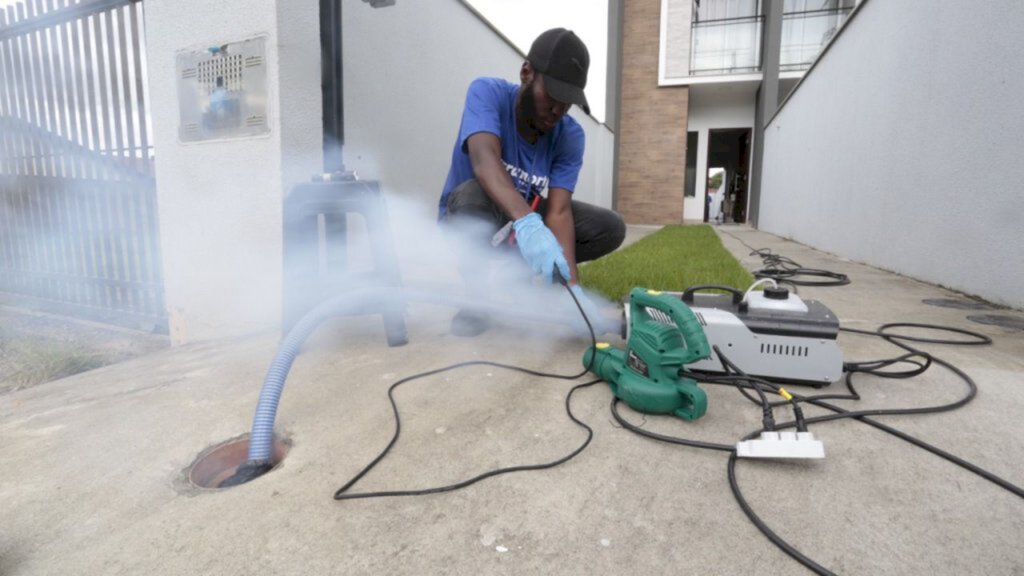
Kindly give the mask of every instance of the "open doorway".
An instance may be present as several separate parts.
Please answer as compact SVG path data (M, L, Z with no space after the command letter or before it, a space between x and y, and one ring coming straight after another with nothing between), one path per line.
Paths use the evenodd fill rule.
M737 128L735 129L713 129L709 131L708 155L707 162L708 170L705 176L707 184L704 217L704 222L733 223L746 223L751 135L751 128Z
M726 168L719 166L709 167L706 189L706 198L703 222L723 223L724 219L724 210L723 205L726 187Z

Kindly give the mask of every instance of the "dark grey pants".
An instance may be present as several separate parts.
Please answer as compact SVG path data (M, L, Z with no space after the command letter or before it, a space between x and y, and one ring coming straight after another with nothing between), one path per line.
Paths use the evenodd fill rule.
M621 216L610 210L573 200L571 206L575 228L575 258L578 263L594 260L615 250L624 240L626 228ZM448 197L445 221L452 224L467 223L466 228L473 230L474 241L489 243L494 234L510 220L487 195L475 178L459 185ZM537 210L543 217L546 213L547 199L542 197Z

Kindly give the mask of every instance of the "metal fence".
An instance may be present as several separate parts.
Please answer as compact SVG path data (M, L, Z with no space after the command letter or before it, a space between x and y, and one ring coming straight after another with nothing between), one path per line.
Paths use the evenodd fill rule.
M149 123L142 4L139 0L28 0L0 12L0 292L38 302L60 311L104 321L161 324L165 314Z

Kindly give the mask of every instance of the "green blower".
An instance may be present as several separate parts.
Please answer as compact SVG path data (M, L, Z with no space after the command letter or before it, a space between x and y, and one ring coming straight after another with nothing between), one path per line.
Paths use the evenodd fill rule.
M613 348L608 343L598 343L588 348L583 357L583 366L590 366L590 370L608 382L615 396L637 411L653 414L673 414L685 420L694 420L706 414L707 400L705 392L691 379L679 377L680 367L710 357L710 348L706 337L694 313L676 296L642 288L633 288L630 293L629 312L629 332L626 351Z

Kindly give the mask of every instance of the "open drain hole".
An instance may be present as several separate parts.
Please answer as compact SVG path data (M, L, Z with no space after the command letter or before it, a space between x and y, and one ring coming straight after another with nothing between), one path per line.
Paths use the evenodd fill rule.
M224 481L234 475L241 464L246 461L250 442L248 433L246 435L207 449L202 452L188 469L188 478L191 484L199 488L212 489L220 489ZM290 447L290 442L276 436L273 438L271 467L275 468L285 457Z

